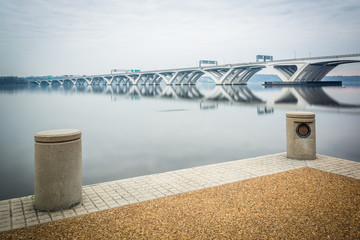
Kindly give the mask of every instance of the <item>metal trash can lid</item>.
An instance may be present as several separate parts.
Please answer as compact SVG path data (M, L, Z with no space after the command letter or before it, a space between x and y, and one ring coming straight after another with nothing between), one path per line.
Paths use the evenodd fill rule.
M71 141L76 140L81 138L81 131L76 129L55 129L57 130L52 130L42 131L35 134L34 137L35 142L44 143L58 143Z
M287 118L303 118L308 119L315 118L315 113L311 112L287 112L286 115Z

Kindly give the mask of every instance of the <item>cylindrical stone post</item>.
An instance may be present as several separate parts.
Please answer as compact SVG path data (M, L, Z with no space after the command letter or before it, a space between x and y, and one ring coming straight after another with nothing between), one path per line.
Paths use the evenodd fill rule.
M81 202L82 198L82 150L81 131L74 129L59 129L39 132L35 134L34 159L34 207L38 210L52 211L71 208L73 206Z
M289 158L303 160L311 160L316 159L316 145L315 122L315 114L311 112L287 112L286 115L286 122L287 156Z

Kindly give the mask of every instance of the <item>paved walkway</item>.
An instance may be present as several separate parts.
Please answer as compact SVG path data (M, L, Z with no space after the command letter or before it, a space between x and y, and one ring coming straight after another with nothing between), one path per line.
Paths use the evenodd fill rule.
M85 186L83 188L83 202L79 205L72 209L68 210L53 212L38 212L33 207L33 196L29 196L25 197L0 201L0 232L39 224L104 210L139 202L210 187L276 173L305 167L309 167L350 177L360 179L360 163L321 155L317 155L317 159L305 161L299 160L294 160L286 158L286 153L270 155L228 162L150 175L103 183Z

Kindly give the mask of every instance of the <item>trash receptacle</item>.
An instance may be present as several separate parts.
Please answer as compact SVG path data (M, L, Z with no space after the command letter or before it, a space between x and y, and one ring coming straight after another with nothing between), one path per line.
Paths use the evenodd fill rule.
M287 146L287 157L294 159L307 159L312 160L316 158L316 145L315 122L315 114L311 112L287 112L286 115L286 124Z
M80 202L82 198L82 152L81 131L74 129L60 129L56 130L43 131L36 133L34 137L35 142L34 149L34 197L35 195L34 205L35 209L40 210L52 211L70 208Z

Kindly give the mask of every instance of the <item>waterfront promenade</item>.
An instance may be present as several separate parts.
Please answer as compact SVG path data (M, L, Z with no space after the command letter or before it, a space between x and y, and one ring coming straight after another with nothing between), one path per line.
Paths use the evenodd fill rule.
M0 232L26 227L92 213L159 198L222 185L228 183L232 183L277 173L303 168L312 168L353 178L360 179L360 163L321 155L317 155L317 160L298 160L288 159L284 153L270 155L216 164L197 167L150 175L91 185L83 187L83 202L72 209L54 212L39 212L33 209L33 196L29 196L25 197L0 201Z

